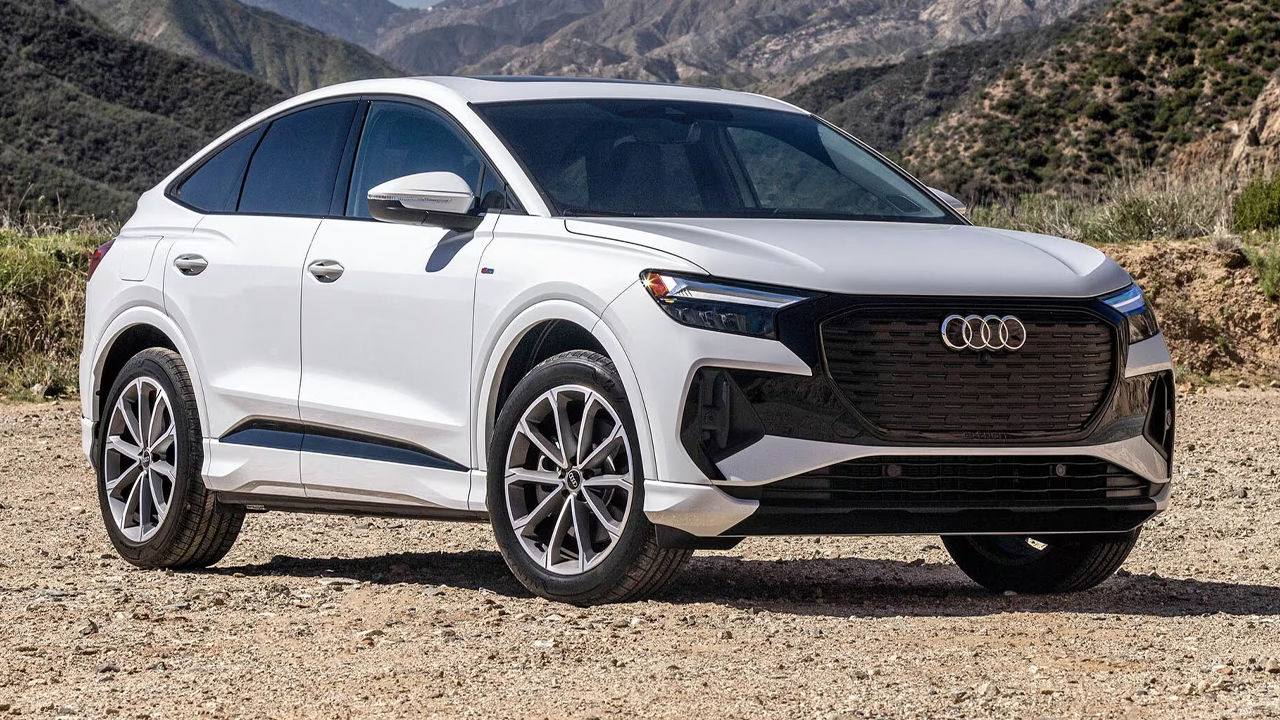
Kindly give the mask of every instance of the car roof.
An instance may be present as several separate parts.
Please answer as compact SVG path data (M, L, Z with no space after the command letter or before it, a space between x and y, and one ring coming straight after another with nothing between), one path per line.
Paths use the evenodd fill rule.
M721 89L622 79L525 76L427 76L358 81L327 87L307 94L313 99L321 96L349 94L355 92L379 93L384 92L429 96L444 90L466 103L483 103L564 99L644 99L719 103L800 112L798 108L783 101L756 94Z

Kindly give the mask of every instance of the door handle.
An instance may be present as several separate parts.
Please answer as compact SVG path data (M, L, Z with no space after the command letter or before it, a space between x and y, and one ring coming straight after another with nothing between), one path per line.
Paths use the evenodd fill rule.
M175 259L173 264L183 275L190 276L200 275L209 265L208 261L203 257L197 254L185 254L179 256Z
M308 271L318 280L323 283L330 283L335 281L340 278L344 271L344 267L336 261L330 260L322 260L311 263L308 267Z

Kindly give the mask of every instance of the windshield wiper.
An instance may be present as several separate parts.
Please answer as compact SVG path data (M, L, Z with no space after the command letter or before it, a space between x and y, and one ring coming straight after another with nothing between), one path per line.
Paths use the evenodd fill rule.
M615 211L575 208L566 208L562 210L561 214L565 216L580 217L653 217L652 215L644 213L624 211Z

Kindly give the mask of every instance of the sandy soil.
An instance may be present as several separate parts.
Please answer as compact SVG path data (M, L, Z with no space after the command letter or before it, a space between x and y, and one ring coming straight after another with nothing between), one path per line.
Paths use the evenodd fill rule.
M91 475L78 450L76 409L71 405L0 405L0 714L43 717L292 717L799 718L1280 717L1280 391L1216 390L1182 399L1175 507L1150 525L1124 572L1094 591L1061 597L993 596L970 584L950 563L935 537L754 540L729 553L700 553L666 592L653 601L583 610L533 599L510 578L484 526L274 514L251 516L237 546L221 565L207 572L138 572L115 557L101 527Z

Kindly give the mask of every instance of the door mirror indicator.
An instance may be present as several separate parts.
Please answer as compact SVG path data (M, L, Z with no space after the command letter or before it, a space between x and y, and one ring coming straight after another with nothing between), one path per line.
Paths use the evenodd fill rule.
M436 226L459 232L474 230L481 223L481 216L475 212L476 196L466 181L456 174L448 172L428 172L399 177L373 187L368 193L367 199L371 215L378 220L392 223Z

